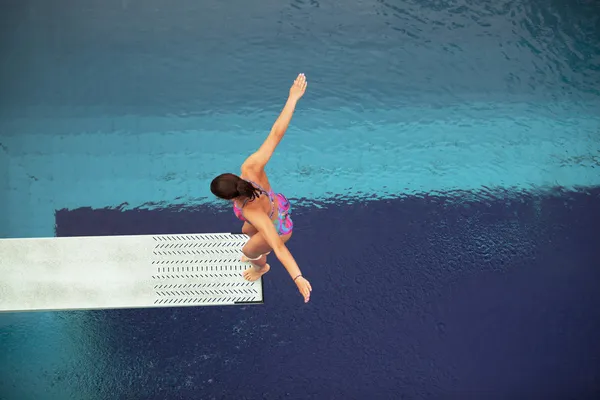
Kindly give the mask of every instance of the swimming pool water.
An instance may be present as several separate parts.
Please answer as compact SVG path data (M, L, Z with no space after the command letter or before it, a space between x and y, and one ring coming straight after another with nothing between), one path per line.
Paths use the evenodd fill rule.
M279 112L292 79L299 72L307 73L310 85L270 171L278 188L293 197L312 199L340 198L364 199L453 190L477 190L483 187L535 190L553 187L592 187L599 184L598 88L599 74L597 3L589 2L547 4L535 1L466 3L391 2L319 3L292 2L283 6L270 1L255 5L183 2L177 8L158 1L143 5L137 2L91 3L75 6L29 1L20 6L4 6L7 35L3 47L3 95L0 100L3 159L7 170L4 197L11 211L2 226L2 236L40 236L52 234L53 210L63 207L108 207L127 202L131 208L150 203L213 203L206 181L222 170L235 170L244 156L257 147Z
M269 172L274 186L295 202L297 234L290 245L315 288L312 304L302 308L278 261L265 282L267 305L240 309L51 313L1 316L0 395L11 398L62 398L68 393L80 393L81 398L107 398L116 391L126 398L384 398L434 398L494 392L509 395L595 394L600 373L594 363L600 355L594 336L598 329L597 251L600 174L600 6L594 1L332 1L246 2L130 0L84 2L34 0L2 5L0 83L1 237L232 231L237 223L207 191L214 174L236 170L243 158L260 144L280 110L292 80L300 72L306 73L310 84Z

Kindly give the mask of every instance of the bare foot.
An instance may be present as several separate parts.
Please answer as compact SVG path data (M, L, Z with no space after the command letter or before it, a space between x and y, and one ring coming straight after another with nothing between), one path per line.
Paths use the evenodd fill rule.
M255 281L259 279L259 278L270 270L270 268L269 264L265 264L265 266L261 268L254 266L254 265L243 272L244 279L248 280L249 281Z

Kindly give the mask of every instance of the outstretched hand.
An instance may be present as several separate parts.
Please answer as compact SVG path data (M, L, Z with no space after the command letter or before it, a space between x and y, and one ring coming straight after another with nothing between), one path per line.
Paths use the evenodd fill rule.
M308 280L307 281L304 277L300 276L301 277L297 278L295 282L297 286L300 293L304 298L305 304L309 301L312 288Z
M292 98L296 100L299 100L303 95L306 89L307 85L306 76L302 73L298 75L298 76L290 89L290 98Z

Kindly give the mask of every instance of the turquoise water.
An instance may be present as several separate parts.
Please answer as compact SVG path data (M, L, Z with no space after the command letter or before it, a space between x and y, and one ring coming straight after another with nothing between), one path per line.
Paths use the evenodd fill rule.
M66 9L33 0L18 6L4 6L6 38L2 48L4 55L0 121L2 164L5 168L3 201L7 206L1 233L4 237L53 235L53 211L60 208L128 206L139 207L152 203L202 204L215 201L208 193L208 179L224 170L235 170L246 155L261 143L283 103L290 83L297 73L306 72L310 85L270 171L279 190L303 200L380 198L441 191L507 188L535 190L553 187L591 187L600 184L600 115L597 4L535 1L466 3L405 1L259 3L253 5L185 2L175 7L163 2L94 2Z
M356 112L351 110L321 111L307 108L301 103L288 134L273 160L270 175L280 191L303 201L343 199L369 200L416 194L481 189L546 190L553 187L582 188L600 185L600 118L576 105L565 104L550 116L549 105L467 104L430 109L405 108ZM88 206L96 208L111 207L126 203L125 209L163 204L203 204L216 202L209 192L208 182L222 171L236 171L244 158L260 144L276 115L272 112L256 112L251 115L235 114L188 118L128 117L51 120L46 124L36 121L4 122L2 129L12 133L2 138L3 145L9 149L9 190L5 192L10 211L3 236L48 236L53 234L54 209ZM286 86L282 82L280 91L284 94Z

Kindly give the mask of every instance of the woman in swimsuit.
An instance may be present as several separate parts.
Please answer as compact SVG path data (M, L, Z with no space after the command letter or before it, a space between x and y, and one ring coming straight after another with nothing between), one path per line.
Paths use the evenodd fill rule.
M269 271L270 267L267 263L267 256L272 250L295 282L305 302L309 301L311 289L309 281L304 278L295 260L285 244L292 237L293 223L290 217L291 209L289 201L283 194L276 194L271 187L265 171L265 167L277 146L282 139L288 127L298 101L304 94L307 84L304 74L300 74L294 82L290 90L288 99L281 113L272 128L267 138L259 149L245 160L241 167L241 176L229 173L217 176L211 183L211 192L219 198L232 201L235 215L244 222L242 232L251 237L242 250L243 254L242 261L252 263L251 267L243 272L245 280L254 281Z

